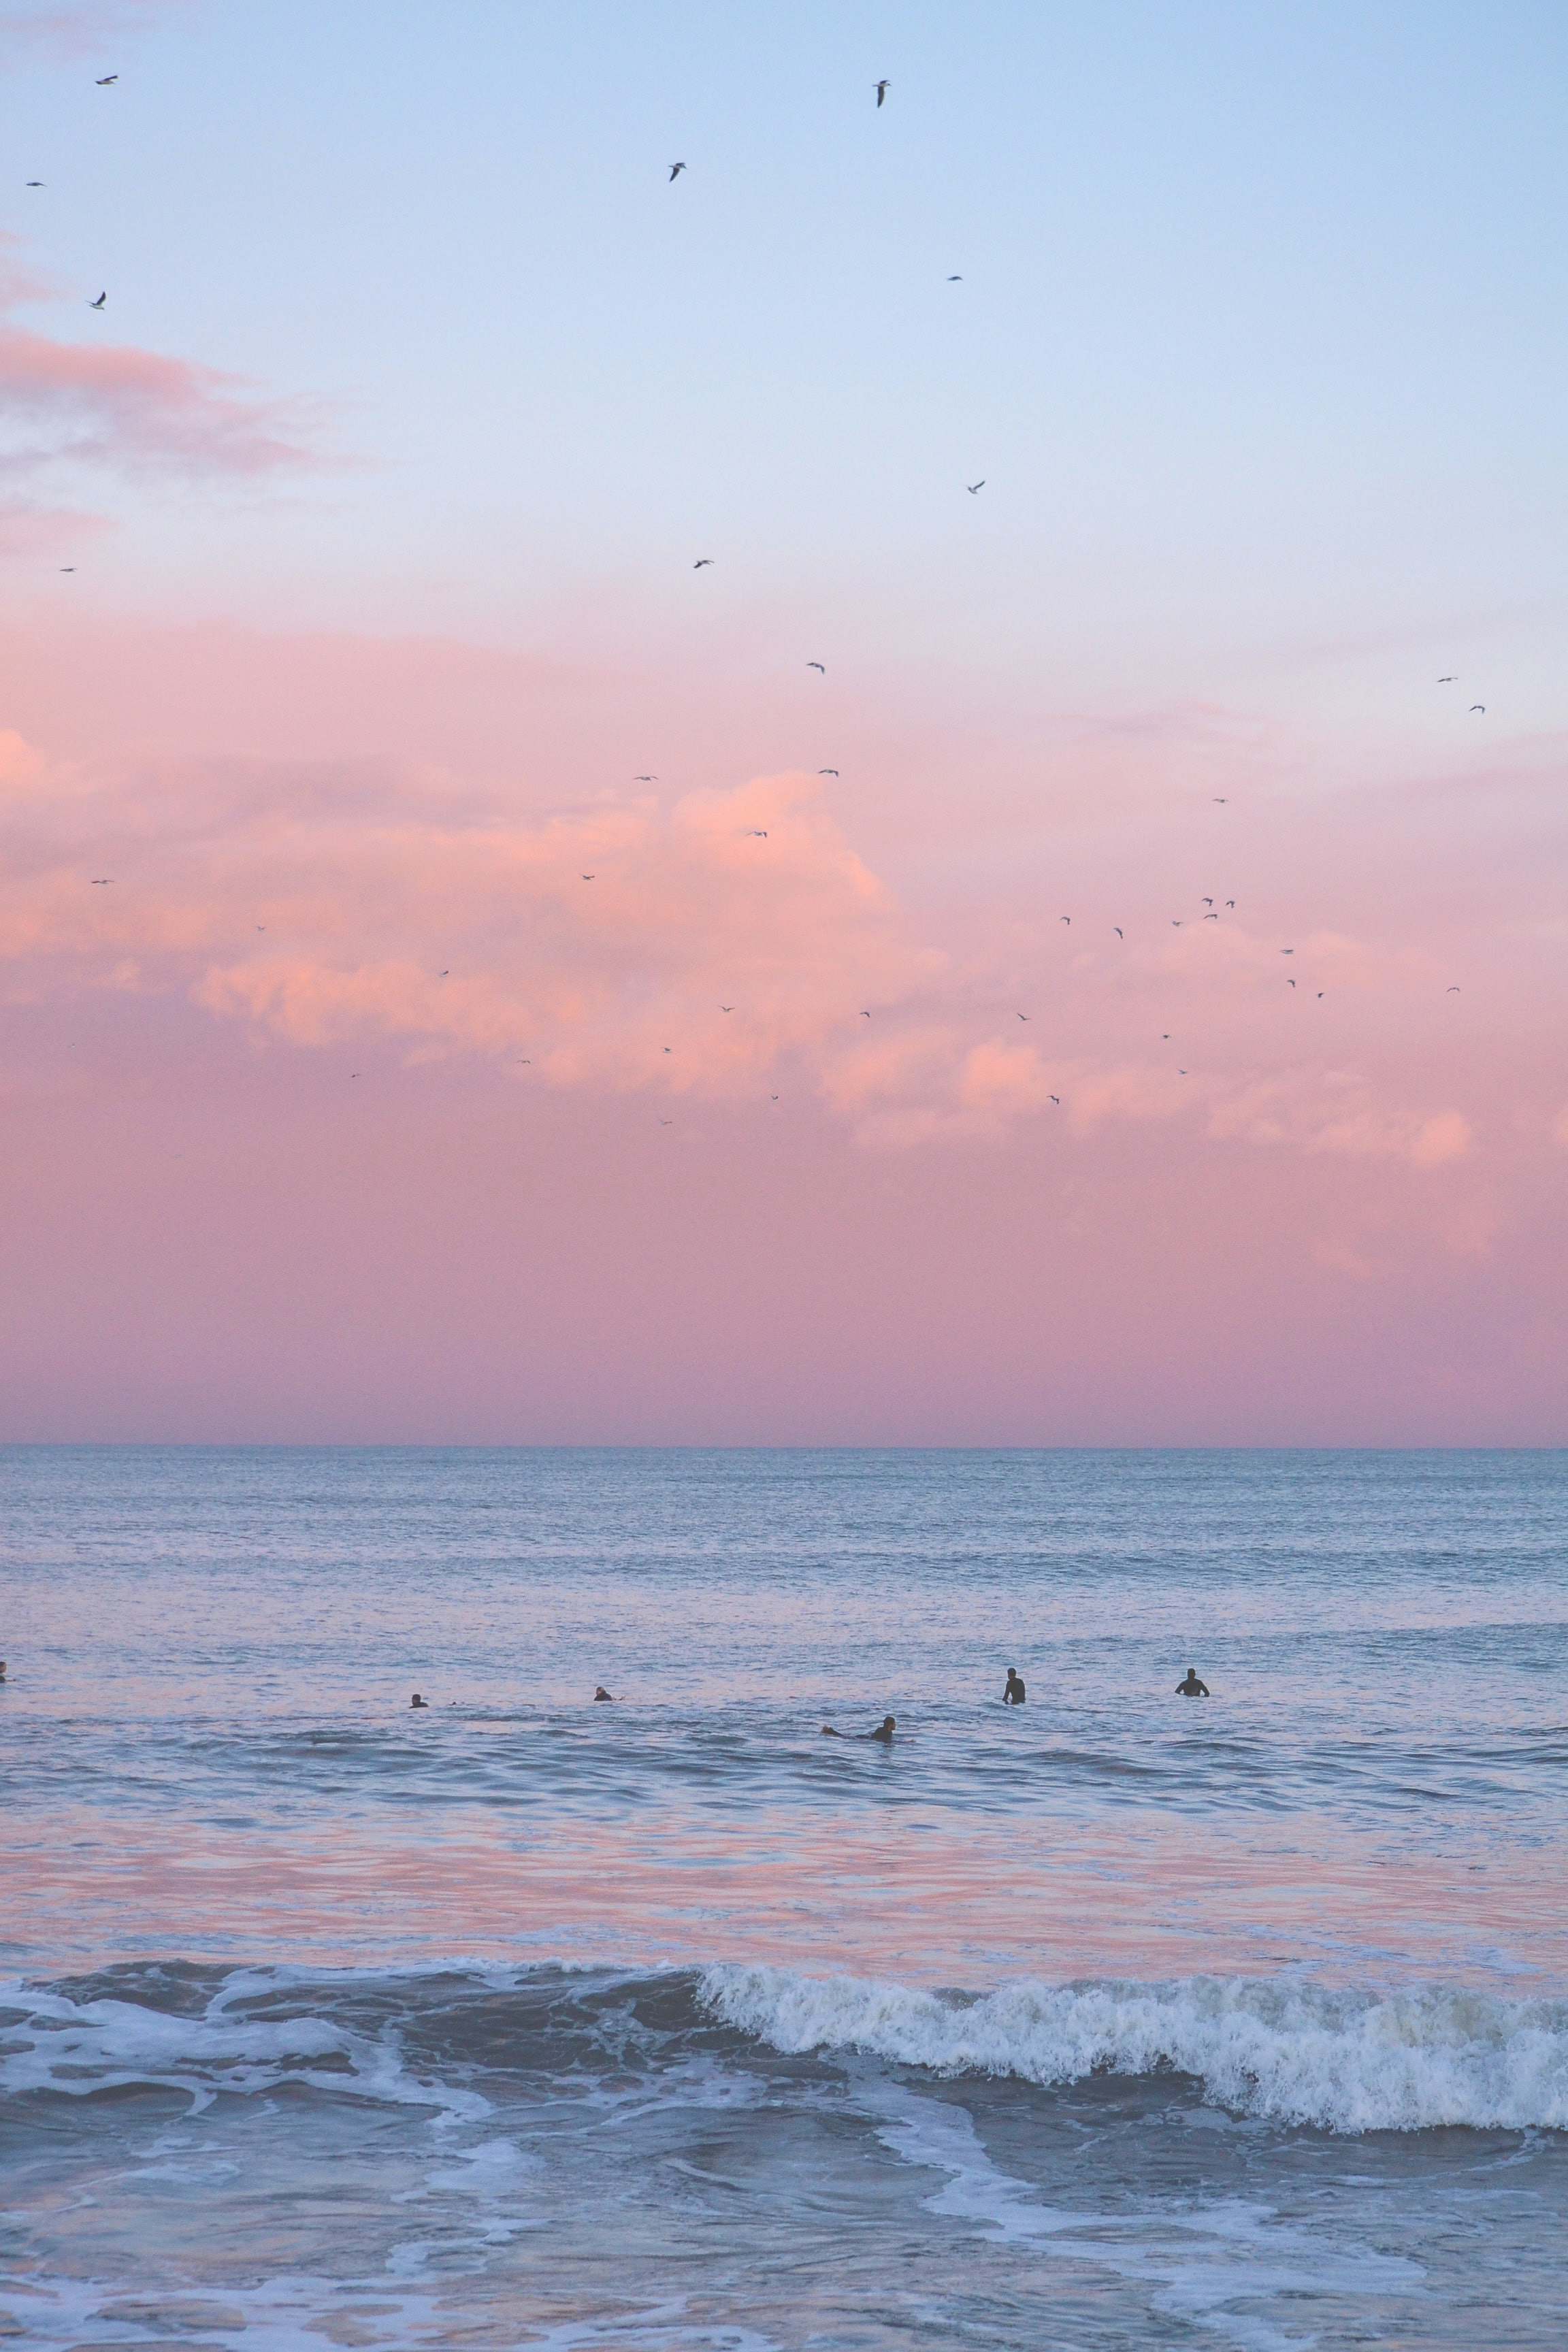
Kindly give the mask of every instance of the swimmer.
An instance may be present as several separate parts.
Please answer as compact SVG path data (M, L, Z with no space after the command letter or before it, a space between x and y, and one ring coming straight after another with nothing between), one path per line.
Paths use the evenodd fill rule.
M847 1737L864 1738L891 1745L896 1728L896 1718L889 1714L879 1727L865 1734L854 1735L843 1735L831 1726L823 1726L821 1736L840 1738Z
M602 1685L596 1686L594 1696L595 1703L601 1703L605 1702L613 1703L613 1696Z
M1005 1704L1011 1706L1019 1706L1026 1703L1026 1686L1015 1667L1009 1666L1006 1672L1006 1681L1003 1696Z
M426 1709L428 1702L416 1691L412 1696L410 1703L412 1709Z
M1184 1680L1175 1686L1176 1694L1189 1697L1206 1697L1211 1695L1207 1686L1196 1675L1195 1668L1189 1666Z

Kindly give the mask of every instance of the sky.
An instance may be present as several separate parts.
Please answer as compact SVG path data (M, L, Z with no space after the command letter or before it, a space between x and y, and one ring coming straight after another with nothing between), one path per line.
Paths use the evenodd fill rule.
M1084 5L449 5L41 1L0 12L0 1441L1371 1445L1565 1443L1568 614L1568 156L1560 133L1568 19L1552 6L1122 0Z

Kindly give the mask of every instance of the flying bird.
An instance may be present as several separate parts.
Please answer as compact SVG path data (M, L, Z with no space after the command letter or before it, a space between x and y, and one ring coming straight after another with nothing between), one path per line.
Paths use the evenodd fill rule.
M1457 984L1449 987L1445 992L1463 992Z
M1472 712L1479 712L1484 714L1487 707L1479 703L1469 707Z
M698 559L692 567L698 569L712 565L714 559Z
M1060 1105L1060 1098L1052 1093L1048 1097L1050 1102L1058 1106Z
M839 772L837 769L826 768L817 772L819 775L826 776L838 777Z
M952 283L956 282L963 282L962 274L954 273L949 276L946 282Z
M1176 928L1184 927L1182 919L1171 919L1172 927Z
M979 481L972 485L965 486L970 495L976 495L985 485L985 478L982 478Z
M1214 900L1212 897L1204 897L1201 901L1206 906L1212 908L1214 904Z
M42 189L47 184L36 180L24 184L28 189Z
M106 291L101 291L99 297L89 302L88 306L97 310L100 310L106 306L107 295Z
M1211 912L1204 917L1201 920L1218 920L1218 913Z
M120 78L118 73L112 73L104 77L97 78L95 86L101 87L107 87L117 83Z
M1280 950L1281 954L1286 955L1292 955L1294 951L1293 948L1288 948Z
M864 1017L869 1019L871 1015L869 1011L863 1009L860 1017Z
M728 1013L733 1011L733 1005L721 1005L718 1008L723 1013Z
M1226 900L1225 903L1226 909L1234 909L1237 902L1233 900Z
M647 774L636 776L633 781L645 782L658 781L657 776Z
M687 167L684 162L677 162L669 167L668 179L672 183Z
M1070 927L1071 918L1063 915L1058 919L1060 922Z
M595 875L584 873L581 878L585 882L590 882L595 878Z
M661 1049L667 1055L670 1055L673 1050L667 1045Z
M889 79L883 78L875 84L876 93L876 102L879 110L884 105L886 95L891 85Z
M444 979L449 975L449 970L444 970L436 976Z
M1226 796L1214 796L1214 804L1224 805L1227 803Z
M109 887L115 877L91 877L90 887Z
M73 566L58 567L61 574L72 573L76 571L77 567Z
M674 1123L669 1119L660 1118L658 1122L661 1126L668 1127Z
M1032 1017L1019 1012L1016 1016L1022 1022L1027 1022Z
M749 829L748 837L765 839L769 837L766 829Z
M1121 927L1113 927L1116 936L1120 939L1124 939L1124 934Z
M819 661L808 661L805 666L813 668L826 676L826 665Z
M1446 674L1436 681L1441 683L1457 682L1458 674Z
M531 1066L531 1057L519 1057L520 1066Z

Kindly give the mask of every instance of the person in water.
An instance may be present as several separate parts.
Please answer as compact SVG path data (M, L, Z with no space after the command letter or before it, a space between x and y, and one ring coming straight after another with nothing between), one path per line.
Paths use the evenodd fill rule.
M822 1726L822 1736L861 1738L891 1745L896 1728L896 1718L890 1714L885 1717L881 1725L869 1732L858 1735L842 1735L832 1726Z
M427 1706L427 1701L416 1691L412 1696L410 1704L412 1708L418 1709L425 1709Z
M606 1702L613 1703L613 1696L602 1685L596 1686L594 1696L594 1699L595 1703Z
M1006 1680L1003 1696L1005 1704L1011 1706L1021 1706L1026 1702L1026 1688L1024 1681L1015 1667L1009 1666L1006 1671Z
M1184 1679L1175 1686L1177 1695L1191 1697L1206 1697L1211 1695L1206 1685L1196 1675L1195 1668L1189 1666Z

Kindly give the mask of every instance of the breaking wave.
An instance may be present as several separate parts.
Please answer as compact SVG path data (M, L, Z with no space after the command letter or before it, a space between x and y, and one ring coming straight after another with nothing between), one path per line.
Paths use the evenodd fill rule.
M1160 1983L1103 1980L1058 1986L1022 1981L973 1999L847 1978L820 1979L769 1967L730 1965L702 1971L699 1995L710 2014L784 2053L854 2051L948 2075L1011 2076L1043 2085L1066 2084L1100 2073L1138 2077L1170 2071L1198 2078L1211 2102L1279 2124L1315 2126L1338 2132L1414 2131L1443 2126L1568 2129L1568 2001L1507 2000L1468 1989L1420 1988L1380 1995L1337 1990L1307 1982L1197 1977Z

